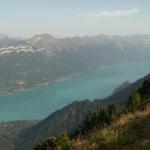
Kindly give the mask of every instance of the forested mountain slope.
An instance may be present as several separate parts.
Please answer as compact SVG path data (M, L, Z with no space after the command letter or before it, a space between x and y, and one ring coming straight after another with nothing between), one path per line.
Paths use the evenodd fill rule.
M149 150L150 146L150 134L149 136L150 130L150 78L144 81L142 86L133 92L125 102L123 106L118 103L109 104L106 108L102 108L97 111L95 110L90 111L85 117L83 121L73 135L70 133L64 132L60 134L55 138L47 138L42 144L38 144L35 148L35 150L45 150L49 149L55 150L59 149L64 150L118 150Z

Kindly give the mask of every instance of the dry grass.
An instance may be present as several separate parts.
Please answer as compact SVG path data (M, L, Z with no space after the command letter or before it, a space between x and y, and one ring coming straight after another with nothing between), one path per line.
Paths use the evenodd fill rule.
M74 140L74 145L72 149L73 150L150 150L150 106L147 106L144 111L139 111L134 113L130 113L122 116L111 124L109 127L106 127L102 129L98 129L96 128L89 133L86 137L81 137ZM120 145L118 144L121 143Z
M150 115L150 106L146 107L144 111L138 111L134 113L130 113L123 115L118 119L116 120L118 121L114 121L110 127L113 128L117 128L123 126L127 124L129 124L129 123L142 118L142 119Z

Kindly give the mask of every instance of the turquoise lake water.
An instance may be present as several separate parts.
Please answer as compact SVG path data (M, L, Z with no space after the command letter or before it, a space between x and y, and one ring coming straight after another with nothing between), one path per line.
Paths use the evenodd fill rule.
M93 72L81 74L71 79L59 82L52 83L44 87L39 88L31 91L0 96L0 120L15 120L36 119L40 119L45 117L51 113L64 106L76 100L93 99L98 98L102 98L110 95L117 86L121 84L125 81L130 81L132 82L145 75L150 73L150 61L143 61L141 62L126 62L119 64L99 69Z

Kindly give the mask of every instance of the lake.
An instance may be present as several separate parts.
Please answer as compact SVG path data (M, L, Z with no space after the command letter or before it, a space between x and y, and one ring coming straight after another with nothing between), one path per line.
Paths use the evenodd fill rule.
M93 72L84 73L77 76L71 79L66 80L52 83L46 86L26 92L23 92L6 95L0 96L0 120L16 120L37 119L41 119L47 116L51 113L64 106L76 100L92 99L99 98L103 98L110 95L116 87L123 83L124 81L128 81L132 82L145 75L150 73L150 61L143 61L139 62L126 62L114 65L108 67L104 67Z

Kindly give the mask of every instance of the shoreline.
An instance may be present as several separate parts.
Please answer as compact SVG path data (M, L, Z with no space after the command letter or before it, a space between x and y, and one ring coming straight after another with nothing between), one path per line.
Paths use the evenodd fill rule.
M22 88L15 89L10 92L6 91L7 92L1 92L0 90L0 96L3 96L10 95L18 93L29 92L39 88L41 88L45 86L48 86L50 84L60 82L67 80L73 79L73 78L85 73L91 73L92 71L95 72L97 70L102 69L106 67L110 67L108 66L98 66L100 67L93 68L89 68L89 69L85 71L72 74L65 77L61 77L57 78L57 79L42 83L37 84L31 88L24 88L20 89Z
M100 69L105 69L103 68L110 67L111 65L117 65L115 64L107 65L101 65L94 68L90 68L85 71L76 73L63 77L59 77L56 79L47 81L47 82L37 84L34 86L30 88L25 88L19 87L15 89L11 90L13 91L9 90L11 91L7 90L5 91L4 89L0 90L0 96L4 96L18 93L33 91L33 90L44 87L44 86L48 86L50 84L60 82L67 80L69 80L75 77L77 77L77 76L82 74L94 72ZM125 62L126 63L130 62L131 61L125 61L123 62L117 63L120 64ZM131 62L136 62L137 61L133 61Z
M9 91L3 92L4 91L1 92L0 90L0 96L3 96L10 95L18 93L29 92L39 88L41 88L45 86L48 86L50 84L60 82L71 79L78 76L79 75L83 73L84 72L80 72L78 73L74 73L76 74L69 75L65 77L61 77L56 79L55 80L42 83L37 84L31 88L24 88L20 89L22 88L15 89L10 92Z

